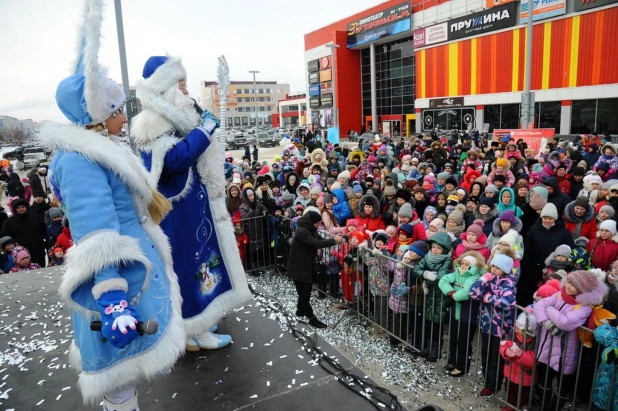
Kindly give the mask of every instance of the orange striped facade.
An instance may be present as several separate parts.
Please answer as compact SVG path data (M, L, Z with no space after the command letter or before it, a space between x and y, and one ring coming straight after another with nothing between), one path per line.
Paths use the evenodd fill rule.
M531 88L537 90L618 83L618 7L607 9L534 25L533 33L533 48ZM417 98L429 98L446 96L469 95L522 91L524 87L525 60L527 39L525 26L514 30L416 51L416 70Z

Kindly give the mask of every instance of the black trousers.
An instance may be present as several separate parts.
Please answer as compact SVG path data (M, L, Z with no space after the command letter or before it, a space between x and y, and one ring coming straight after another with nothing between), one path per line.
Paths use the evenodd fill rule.
M500 338L486 333L482 333L482 355L481 359L485 382L484 386L489 389L496 391L499 391L502 385L503 379L503 372L504 362L499 352L500 342Z
M471 360L472 344L477 328L478 328L476 324L468 323L460 320L456 320L455 317L451 317L451 321L449 335L449 354L448 363L454 365L457 370L467 373L469 369Z
M310 302L312 287L312 283L305 283L294 281L295 285L298 296L297 310L310 319L314 317L313 309L312 308Z

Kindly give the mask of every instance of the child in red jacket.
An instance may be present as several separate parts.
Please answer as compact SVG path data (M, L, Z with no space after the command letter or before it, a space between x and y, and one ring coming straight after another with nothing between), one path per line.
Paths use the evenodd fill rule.
M515 409L527 405L532 384L532 374L535 363L535 356L534 351L535 347L534 340L537 328L537 322L536 318L532 313L532 308L527 308L525 313L522 312L517 318L514 329L514 333L500 343L500 354L503 358L505 362L504 369L504 374L507 379L506 388L508 405L502 408L502 411L515 411Z

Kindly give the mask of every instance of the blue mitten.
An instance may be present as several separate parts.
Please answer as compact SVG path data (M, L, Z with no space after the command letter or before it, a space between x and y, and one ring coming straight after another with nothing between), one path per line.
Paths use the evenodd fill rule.
M395 294L398 297L402 297L410 292L410 287L406 286L405 284L401 284L396 291Z
M398 287L396 284L392 283L390 289L390 294L392 295L396 295L396 294Z
M202 114L200 126L211 136L216 129L220 127L220 123L218 119L208 110L204 110Z
M124 348L140 335L136 329L136 325L139 320L139 316L136 309L128 304L126 292L119 290L104 292L96 302L100 310L102 326L101 331L104 337L116 348Z

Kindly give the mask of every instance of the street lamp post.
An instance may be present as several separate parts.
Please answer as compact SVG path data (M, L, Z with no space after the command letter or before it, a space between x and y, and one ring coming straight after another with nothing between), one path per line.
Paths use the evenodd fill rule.
M531 70L532 66L533 28L533 9L534 5L533 0L528 0L528 16L526 33L527 33L526 61L525 72L525 89L522 98L522 103L521 107L522 111L523 128L528 130L530 122L534 120L533 113L534 108L533 99L533 95L531 92Z
M255 118L256 136L256 140L257 138L257 128L258 124L257 107L257 96L256 79L256 75L260 72L256 70L250 70L252 71L248 71L253 74L254 94L254 104Z
M336 71L335 70L336 66L335 65L335 48L339 48L339 44L331 43L330 44L326 44L326 48L327 47L331 49L331 59L332 65L331 86L333 95L332 99L333 109L333 118L334 126L337 127L339 126L338 117L338 112L336 102L335 76Z
M124 92L130 103L126 104L127 116L128 120L127 129L130 130L130 125L133 114L132 100L129 83L124 35L122 11L121 4L121 0L115 0L115 10L117 29L117 33L119 48L121 71ZM128 133L131 149L135 154L136 150L134 140L129 131Z

